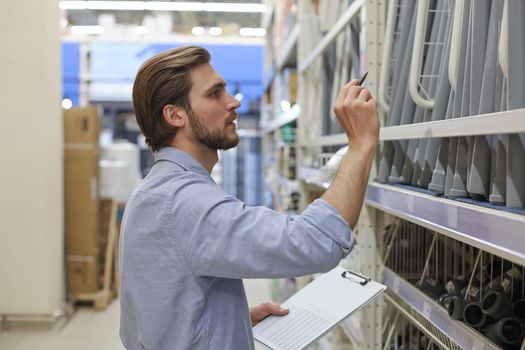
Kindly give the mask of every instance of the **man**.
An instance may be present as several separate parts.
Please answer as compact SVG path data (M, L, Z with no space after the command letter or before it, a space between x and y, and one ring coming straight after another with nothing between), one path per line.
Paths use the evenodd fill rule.
M239 102L226 91L224 79L210 66L210 54L202 48L190 46L166 51L145 62L138 72L133 89L133 102L137 120L149 146L156 154L156 163L128 202L123 221L121 241L121 337L126 349L254 349L252 326L270 314L284 315L288 312L277 305L267 303L249 310L241 278L281 278L329 271L347 255L355 243L351 230L358 218L372 161L378 141L379 126L375 102L368 91L358 86L356 79L343 88L333 109L349 138L349 147L331 187L300 215L290 216L262 207L250 207L225 193L209 176L218 159L217 150L235 147L239 140L234 123Z

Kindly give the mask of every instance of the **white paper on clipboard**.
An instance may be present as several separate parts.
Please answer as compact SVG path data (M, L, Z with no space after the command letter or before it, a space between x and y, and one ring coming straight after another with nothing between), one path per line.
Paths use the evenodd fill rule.
M282 350L293 350L302 349L321 337L351 314L358 310L384 291L387 287L361 275L362 277L340 267L337 267L312 282L284 302L282 306L290 310L289 314L284 316L270 316L258 324L253 329L255 340L269 349Z

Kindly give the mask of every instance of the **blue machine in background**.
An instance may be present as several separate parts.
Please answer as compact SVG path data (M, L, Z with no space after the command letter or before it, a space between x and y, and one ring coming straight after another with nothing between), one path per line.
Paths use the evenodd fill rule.
M63 99L70 99L75 107L79 105L80 75L80 52L78 43L62 43L62 51L61 55L62 63Z
M136 73L143 62L154 55L163 51L183 45L181 44L161 44L114 42L94 42L90 44L89 67L89 102L97 102L131 101L131 89ZM245 44L240 45L228 44L197 44L204 47L212 54L212 65L225 79L228 85L227 90L233 94L240 93L244 96L239 114L247 113L251 103L259 101L262 93L262 87L263 45ZM73 102L73 106L77 106L79 102L80 70L80 43L62 43L63 83L63 98L68 98Z

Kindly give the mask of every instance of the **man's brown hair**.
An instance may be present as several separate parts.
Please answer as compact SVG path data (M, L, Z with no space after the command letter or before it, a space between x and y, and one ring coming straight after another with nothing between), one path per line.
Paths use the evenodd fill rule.
M166 122L163 117L163 108L167 103L181 106L187 110L191 110L189 96L192 85L190 71L200 65L209 63L211 56L206 49L195 46L184 46L163 52L149 59L140 67L133 85L133 105L138 124L145 137L146 142L153 151L157 151L161 148L169 145L176 134L177 129Z

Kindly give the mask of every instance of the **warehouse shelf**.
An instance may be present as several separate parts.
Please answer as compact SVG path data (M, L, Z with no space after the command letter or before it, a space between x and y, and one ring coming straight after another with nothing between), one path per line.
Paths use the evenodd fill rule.
M444 334L463 349L470 350L496 350L500 348L468 326L460 322L451 319L445 309L424 294L388 268L384 268L383 272L382 281L388 287L390 292L394 294L420 314Z
M289 35L284 43L282 51L279 57L277 58L276 63L277 70L281 70L293 63L290 61L294 61L296 56L298 38L300 29L298 24L295 24Z
M322 39L312 52L299 66L299 72L301 73L305 71L314 61L330 44L345 27L352 20L358 15L361 9L365 2L364 0L355 0L341 16L336 23L330 30Z
M502 112L487 114L444 120L381 128L380 135L380 140L384 141L389 140L449 137L500 134L520 133L525 132L525 109L516 109Z
M525 245L516 243L523 240L523 227L525 227L525 216L512 213L502 210L498 210L452 200L421 193L394 186L371 182L368 186L365 200L368 205L463 242L497 255L521 265L525 265Z
M379 140L383 141L407 139L430 138L451 137L485 135L520 133L525 133L525 109L516 109L508 111L481 115L428 122L387 127L382 127L380 130ZM345 133L338 134L320 137L319 139L306 141L301 145L318 145L325 146L342 145L347 143L348 139Z
M274 131L279 128L298 119L300 114L300 106L296 103L288 112L284 112L275 119L268 122L266 125L262 126L262 130L263 134L267 134Z
M523 240L523 227L525 227L525 216L508 212L503 210L498 210L438 197L417 192L399 187L372 182L367 186L366 201L368 205L435 231L507 259L521 265L525 265L525 245L519 245L515 243ZM319 180L319 169L301 166L298 173L300 179L313 186L323 189L327 189L331 182Z

